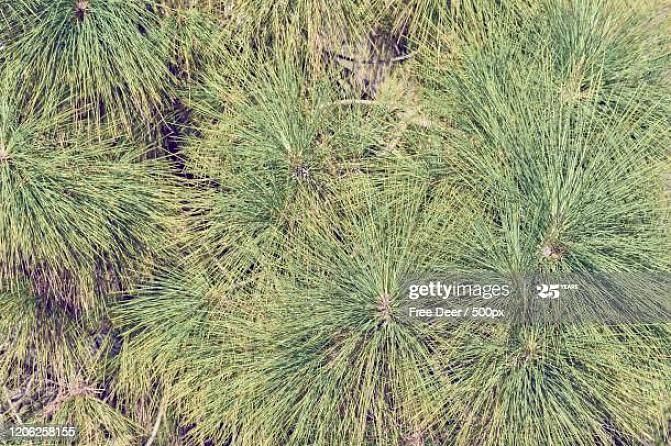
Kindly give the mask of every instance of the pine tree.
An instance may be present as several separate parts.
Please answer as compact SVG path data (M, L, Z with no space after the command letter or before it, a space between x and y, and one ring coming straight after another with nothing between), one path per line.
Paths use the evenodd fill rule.
M671 326L668 321L671 256L669 158L671 107L669 32L654 0L634 5L624 0L372 1L0 0L0 426L42 424L77 425L78 437L60 443L73 445L408 446L666 444L671 437ZM567 310L592 317L581 321L514 319L496 323L408 318L408 284L439 277L551 277L606 278L601 294L586 292L594 283L584 278L578 295L586 299ZM603 309L618 307L634 320L608 321ZM526 295L515 291L509 311L519 312Z

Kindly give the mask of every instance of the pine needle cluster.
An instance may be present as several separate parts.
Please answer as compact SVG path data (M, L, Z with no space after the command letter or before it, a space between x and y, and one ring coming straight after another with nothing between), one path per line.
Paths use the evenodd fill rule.
M654 1L631 8L626 0L460 1L235 1L0 0L0 426L44 424L76 425L78 438L54 443L80 445L392 446L663 445L671 439L671 323L665 321L626 323L455 323L406 316L408 282L458 273L514 277L544 274L622 274L614 301L633 302L645 295L635 274L671 274L670 148L671 142L671 39ZM664 289L657 302L671 302Z

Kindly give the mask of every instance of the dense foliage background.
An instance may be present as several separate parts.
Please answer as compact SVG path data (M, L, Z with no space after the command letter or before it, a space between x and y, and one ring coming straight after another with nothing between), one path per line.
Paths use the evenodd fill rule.
M407 278L456 270L482 270L500 273L571 272L671 272L670 180L671 114L670 5L651 0L335 0L0 0L0 421L1 425L65 424L79 427L78 445L392 446L481 445L671 445L671 323L551 325L430 324L398 317Z

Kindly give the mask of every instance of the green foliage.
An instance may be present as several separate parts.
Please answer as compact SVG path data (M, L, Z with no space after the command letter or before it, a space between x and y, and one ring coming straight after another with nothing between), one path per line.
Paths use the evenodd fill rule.
M570 71L556 71L556 59L541 52L526 52L526 45L532 43L537 47L558 48L556 38L539 35L535 28L523 23L516 42L498 37L509 35L512 22L504 21L505 25L489 30L493 37L483 44L475 40L470 29L466 30L468 42L461 48L462 60L458 69L432 71L429 75L438 92L435 99L463 133L454 139L456 158L452 175L468 178L468 185L487 211L486 220L474 228L468 251L477 267L523 271L542 267L541 247L552 245L562 246L568 252L560 266L573 270L627 271L632 268L666 270L670 267L668 220L669 201L663 197L663 172L666 167L666 148L671 140L665 106L656 100L669 92L669 86L659 83L652 95L638 89L641 98L632 99L626 89L593 80L585 80L593 92L586 96L566 96L564 87L575 75ZM608 52L612 59L593 75L602 80L610 67L628 64L633 72L661 71L658 58L640 58L635 68L625 51L616 52L617 47ZM572 26L566 11L552 9L545 20Z
M113 388L119 400L131 405L139 401L146 401L138 411L141 418L153 416L159 405L170 407L169 414L174 424L162 427L158 438L167 438L175 433L175 426L193 426L186 435L190 442L211 440L223 444L229 437L230 427L238 421L218 407L213 413L211 403L223 397L229 404L233 404L232 396L222 391L232 371L231 364L237 350L245 342L213 330L212 321L229 318L239 324L238 330L246 326L244 318L236 316L236 310L243 314L254 306L245 303L243 296L247 297L243 290L215 285L203 273L189 265L178 265L158 272L150 283L138 290L137 297L118 306L114 312L114 319L124 331L125 339L124 349L116 360L119 371Z
M99 399L85 393L93 390L85 389L74 389L75 396L71 395L56 409L51 422L57 425L66 426L78 426L77 439L77 444L105 444L112 440L114 445L133 445L136 438L138 427L131 421L125 418L116 411Z
M52 101L63 102L62 108L73 115L80 122L88 122L99 126L103 121L124 130L137 128L146 129L156 124L157 115L163 107L162 102L170 89L171 79L167 66L168 48L166 37L159 26L159 19L141 0L45 0L3 1L3 20L10 36L4 36L8 58L7 75L15 82L16 90L13 94L28 108L43 111L51 105Z
M190 139L183 152L188 170L198 176L202 184L215 186L201 194L202 199L193 203L192 222L193 239L188 243L194 256L231 280L238 280L238 276L262 273L267 262L276 262L286 250L288 231L310 216L305 199L316 194L324 199L333 192L332 180L354 174L371 163L375 150L384 143L388 125L394 118L376 110L353 112L337 103L334 88L321 77L315 79L308 77L294 57L287 55L274 62L269 56L254 57L223 75L209 73L204 78L204 88L210 98L194 101L196 109L201 108L204 116L213 117L215 122L200 127L201 134ZM250 62L256 68L250 71Z
M426 328L396 320L394 315L402 297L404 280L440 259L422 247L432 233L422 213L426 198L423 188L411 183L395 185L393 191L375 192L364 182L351 183L352 192L326 204L316 203L301 235L291 245L292 254L281 267L287 272L280 275L272 293L273 298L264 306L264 314L244 329L252 334L253 347L236 355L238 372L227 384L237 403L233 406L240 428L239 435L250 444L313 444L318 445L379 444L398 444L401 439L415 434L411 420L424 408L421 401L411 401L410 395L428 386L434 333Z
M450 323L403 317L408 281L457 272L529 276L544 273L671 273L669 38L648 8L621 0L467 1L236 1L0 0L0 411L0 424L76 424L81 445L392 446L652 445L668 443L671 414L671 331L669 323L500 324ZM623 280L615 299L640 299L640 282Z
M107 360L119 347L106 316L109 305L119 292L147 273L152 262L162 255L177 214L177 205L173 201L175 183L164 160L138 161L137 156L141 151L120 141L104 141L73 130L68 136L60 132L68 118L51 123L21 115L16 107L3 100L0 106L0 259L0 381L5 389L12 389L21 396L15 403L21 409L11 410L17 419L37 423L68 421L80 425L83 444L101 444L106 435L128 445L131 429L114 424L134 424L101 400L100 394L107 384ZM85 395L67 390L73 386L91 387Z
M140 163L132 160L122 145L59 135L53 130L43 130L31 120L18 121L13 109L5 104L0 110L0 145L4 154L0 166L0 184L1 208L0 217L1 251L0 278L4 286L14 289L27 277L33 292L78 312L94 312L105 311L101 296L112 290L126 287L132 270L137 272L157 254L176 208L170 201L172 180L167 169L160 161Z
M325 0L289 0L267 1L234 0L227 9L227 14L236 23L232 30L235 39L242 39L242 45L246 41L261 46L278 42L296 43L305 49L309 61L317 66L324 50L328 50L332 43L338 44L351 38L359 38L362 31L355 21L363 19L365 12L364 5L352 0L345 0L338 2L329 2Z
M162 23L162 31L164 35L172 38L172 49L170 61L171 68L178 76L190 81L201 68L216 59L220 43L216 36L220 33L217 29L218 24L212 16L199 9L191 7L187 8L166 9ZM187 83L186 87L192 86Z
M611 109L622 110L634 104L640 108L637 112L648 113L648 119L669 123L669 106L664 92L668 91L669 41L669 36L652 29L653 17L647 11L622 13L618 9L631 7L623 3L591 2L552 2L544 5L531 19L528 42L528 53L543 57L549 64L558 81L564 99L580 98L587 102L591 99L597 97L603 109L605 104Z
M662 72L660 56L632 58L637 48L649 45L659 53L654 34L631 34L636 28L618 14L599 5L577 2L560 7L554 4L522 20L515 13L481 32L465 25L456 67L431 69L425 75L435 90L436 105L462 132L455 139L454 164L443 181L456 187L465 181L467 194L479 202L483 213L473 219L468 238L459 241L459 263L471 268L527 274L543 271L670 271L669 204L662 181L669 138L668 113L659 98L670 93L659 79L650 93L640 80L643 72L651 83ZM452 372L445 381L441 411L435 411L435 425L457 444L611 444L614 440L634 444L655 441L656 428L662 421L656 386L668 379L668 328L644 326L605 327L586 325L574 327L516 327L475 338L469 334L457 334L439 357ZM613 29L600 39L588 30L587 17L610 23ZM576 82L575 64L586 68ZM635 284L627 289L635 297ZM616 28L624 20L628 27Z
M451 377L440 386L442 401L438 398L434 404L435 429L453 440L455 444L481 444L486 445L533 444L583 445L608 444L618 441L628 444L644 444L655 441L656 428L662 420L659 402L660 394L656 386L668 379L668 365L659 359L668 357L668 332L654 334L627 328L621 331L617 328L580 326L572 328L534 327L473 337L471 333L456 337L442 349L441 360L453 365Z

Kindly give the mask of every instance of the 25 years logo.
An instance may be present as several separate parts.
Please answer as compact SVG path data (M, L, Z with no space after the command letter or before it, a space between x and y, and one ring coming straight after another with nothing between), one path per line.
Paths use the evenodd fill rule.
M560 290L578 290L578 284L538 284L536 288L538 292L537 296L542 299L558 299L560 296Z
M542 299L555 299L559 298L560 293L559 292L560 288L560 284L541 284L537 286L538 297Z

